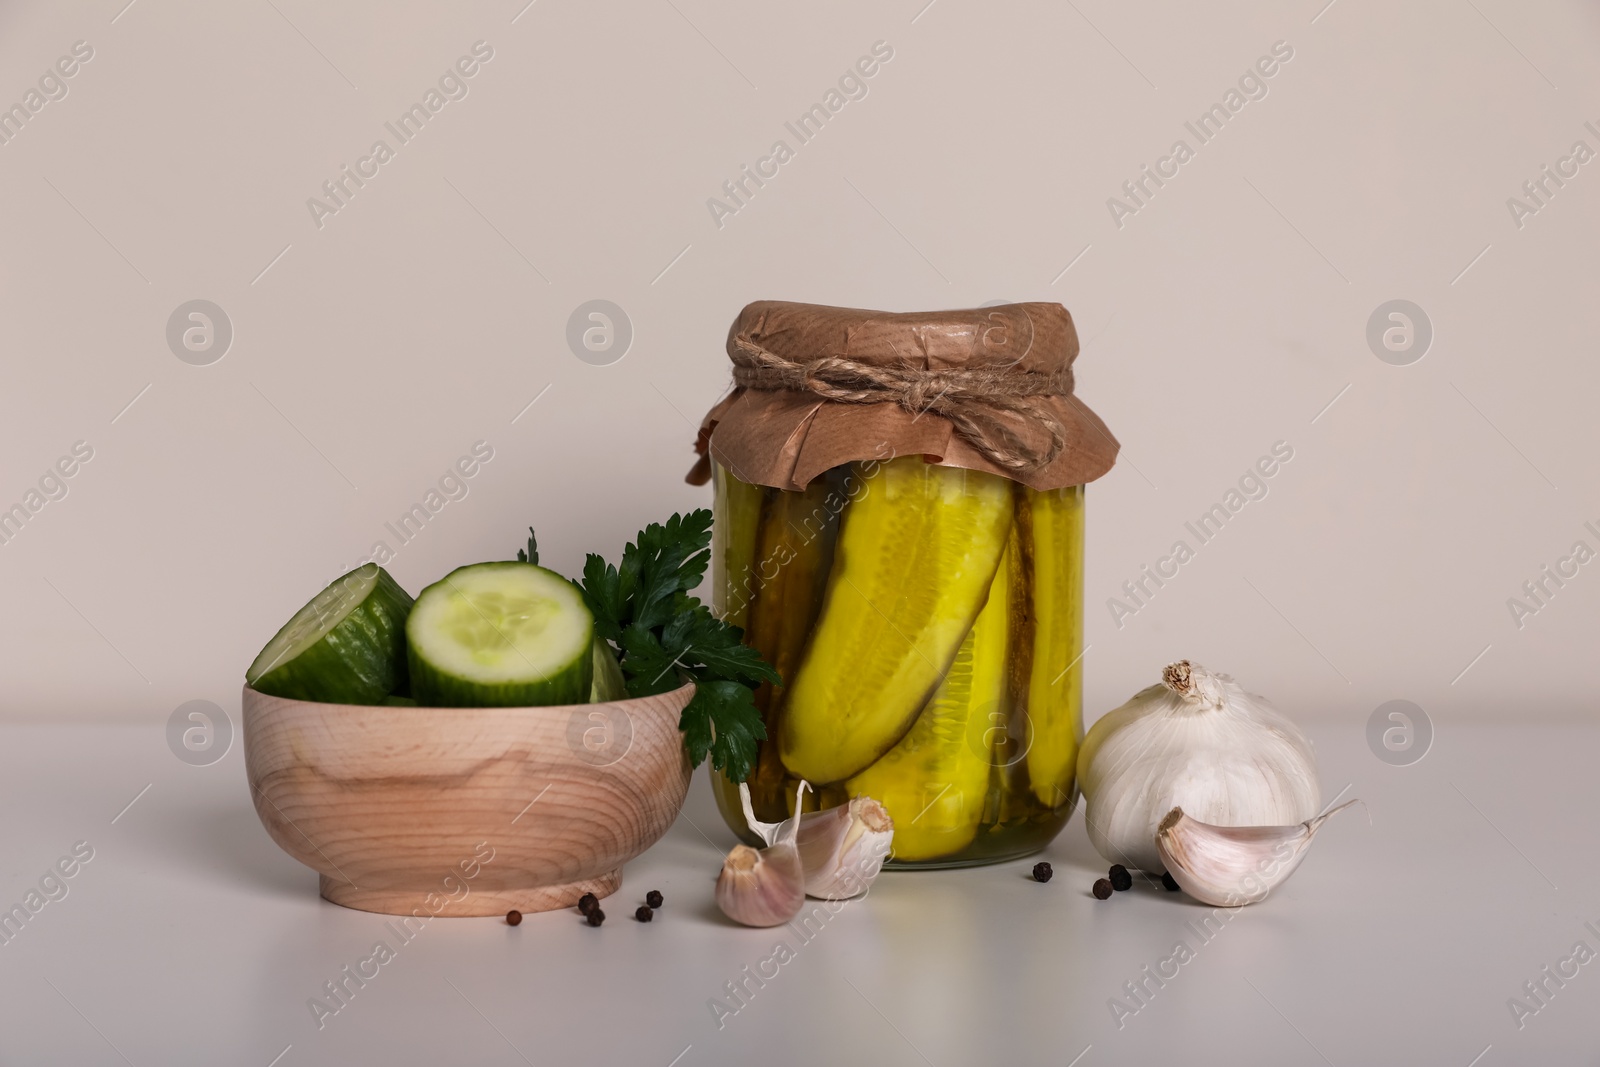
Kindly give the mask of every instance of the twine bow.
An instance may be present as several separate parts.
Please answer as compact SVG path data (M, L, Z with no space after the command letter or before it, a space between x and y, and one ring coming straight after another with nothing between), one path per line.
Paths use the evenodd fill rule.
M834 402L860 404L895 403L908 412L936 414L950 422L958 436L999 467L1012 473L1031 473L1053 461L1066 447L1065 426L1055 412L1038 398L1070 395L1074 386L1070 366L1050 375L1013 368L989 368L938 370L869 364L833 355L800 362L790 361L741 336L732 339L730 351L736 385L751 389L803 391ZM1032 422L1047 431L1050 440L1044 445L1024 439L1008 422L1007 415Z

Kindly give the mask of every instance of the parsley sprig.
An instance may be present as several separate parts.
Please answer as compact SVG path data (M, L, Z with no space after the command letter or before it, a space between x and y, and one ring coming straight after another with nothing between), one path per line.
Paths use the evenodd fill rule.
M742 630L715 617L690 591L699 585L709 564L712 514L707 508L646 526L624 550L620 565L614 567L597 554L588 553L580 586L599 635L617 649L629 696L638 697L666 692L682 685L684 677L696 683L696 693L684 710L679 723L692 764L698 766L709 754L713 766L735 781L745 781L754 769L757 743L767 735L752 695L762 681L780 685L779 675L754 649L742 644ZM518 560L538 563L537 542L531 529L527 552L518 552Z

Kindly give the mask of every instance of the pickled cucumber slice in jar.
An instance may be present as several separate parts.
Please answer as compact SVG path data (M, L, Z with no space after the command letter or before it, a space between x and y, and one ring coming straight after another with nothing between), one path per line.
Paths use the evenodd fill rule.
M897 862L927 861L949 856L968 846L976 838L984 812L991 772L991 722L1005 722L1010 619L1009 549L1003 556L982 611L963 640L946 675L906 735L883 757L846 783L849 796L870 796L886 806L895 826L891 856Z
M765 491L763 486L746 483L720 464L713 464L714 499L712 608L716 615L732 625L745 629L756 586L757 541Z
M786 684L797 670L823 601L833 559L843 497L832 493L833 478L825 475L797 493L766 489L756 540L754 601L749 605L747 643L758 649ZM760 747L756 769L749 782L753 808L761 821L780 821L791 816L796 784L788 780L776 746L769 742ZM755 705L762 712L768 738L775 737L783 718L787 689L764 682L755 693ZM805 795L815 801L815 790Z
M1083 570L1083 491L1080 485L1054 490L1025 492L1030 521L1034 635L1027 697L1032 739L1025 759L1031 791L1047 808L1058 808L1072 799L1077 751L1081 738L1081 680Z
M807 650L791 679L777 733L779 756L790 773L818 785L837 782L863 771L900 741L946 672L986 600L1013 522L1011 484L999 476L929 463L916 455L857 466L863 489L845 510L824 602Z

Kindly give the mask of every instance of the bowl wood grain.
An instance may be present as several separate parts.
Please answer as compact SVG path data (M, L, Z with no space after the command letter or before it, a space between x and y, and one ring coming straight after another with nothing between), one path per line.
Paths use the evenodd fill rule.
M572 906L587 891L603 898L620 887L622 865L657 841L677 818L692 774L677 722L695 687L687 685L667 694L612 702L556 707L455 709L321 704L272 697L245 687L242 705L246 771L256 810L270 837L294 859L319 872L322 897L346 907L388 914L466 916L540 911Z

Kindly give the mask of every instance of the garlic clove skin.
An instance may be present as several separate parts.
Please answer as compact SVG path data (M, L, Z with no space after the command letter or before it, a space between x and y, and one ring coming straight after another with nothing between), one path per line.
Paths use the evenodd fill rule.
M1160 684L1146 688L1093 724L1079 752L1077 771L1086 806L1086 827L1094 847L1108 861L1155 873L1166 869L1154 842L1162 817L1176 806L1203 822L1225 826L1293 825L1315 816L1321 792L1310 743L1298 728L1261 698L1245 692L1232 678L1185 660L1167 666Z
M827 900L841 900L865 894L879 873L891 847L894 827L892 818L882 804L869 797L859 795L845 805L804 815L800 820L796 840L804 875L806 895Z
M1154 842L1166 870L1189 896L1213 906L1234 907L1259 902L1290 876L1302 862L1318 829L1328 818L1357 801L1353 800L1299 824L1278 826L1218 826L1193 819L1179 807L1173 808L1161 822Z
M797 850L791 842L758 850L739 844L727 856L717 882L715 894L718 905L729 918L746 926L765 927L780 925L794 918L805 904L804 879Z
M747 783L739 783L739 789L742 811L748 828L761 839L769 847L791 828L791 824L795 824L795 818L773 823L762 822L756 819L749 787ZM796 808L798 813L801 798L809 786L802 780L797 789Z

